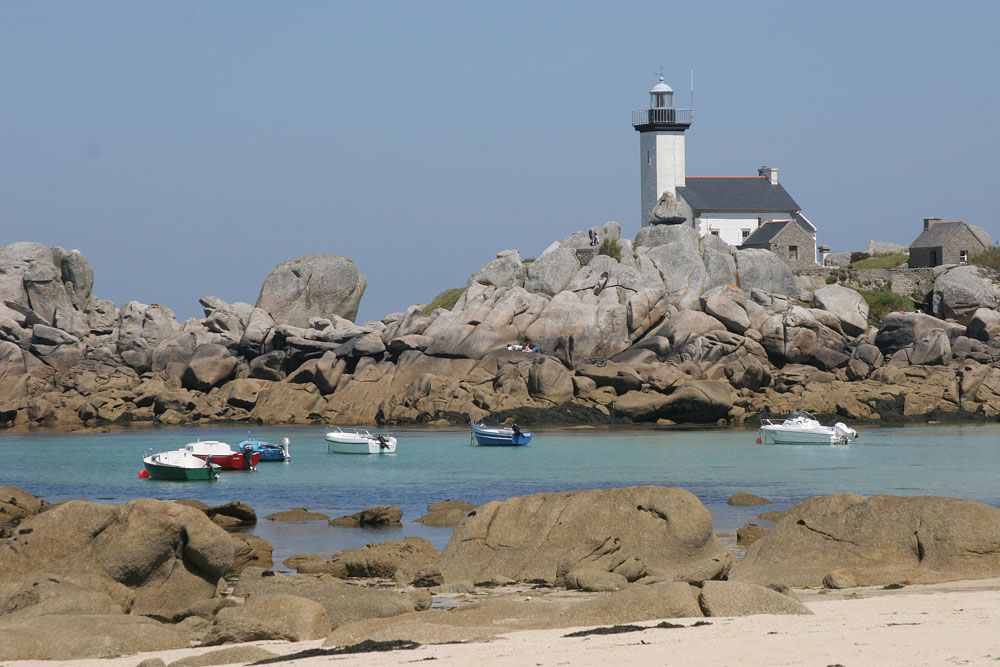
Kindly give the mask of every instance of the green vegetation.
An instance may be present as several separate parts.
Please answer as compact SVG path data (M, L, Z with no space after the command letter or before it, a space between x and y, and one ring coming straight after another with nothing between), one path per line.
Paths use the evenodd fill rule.
M613 258L617 261L620 261L621 253L621 245L617 239L605 238L600 245L598 255L605 255Z
M868 321L870 325L879 327L887 313L898 311L911 311L915 310L914 300L891 291L891 283L871 290L858 290L869 306Z
M536 259L534 258L527 258L522 261L522 264L526 264L524 265L530 264L536 261Z
M1000 247L994 246L977 255L974 256L969 259L969 264L978 266L994 270L1000 271Z
M464 288L454 288L446 290L435 297L435 299L422 310L423 314L428 315L437 308L444 308L451 311L465 290Z
M868 257L866 253L853 253L850 268L855 269L873 269L896 268L906 264L909 257L908 253L894 253L880 254ZM866 255L858 260L854 259L854 254Z

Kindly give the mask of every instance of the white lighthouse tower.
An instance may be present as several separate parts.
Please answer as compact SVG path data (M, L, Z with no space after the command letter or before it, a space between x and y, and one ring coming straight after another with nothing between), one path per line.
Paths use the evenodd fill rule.
M640 134L641 194L641 226L648 226L650 213L664 192L668 192L672 198L676 198L676 188L685 186L685 130L691 125L693 114L691 109L678 109L673 106L673 90L665 83L661 74L658 83L650 90L650 109L633 111L632 125Z

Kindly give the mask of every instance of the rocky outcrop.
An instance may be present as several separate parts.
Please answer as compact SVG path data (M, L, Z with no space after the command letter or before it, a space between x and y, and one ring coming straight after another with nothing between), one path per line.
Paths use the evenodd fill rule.
M308 326L310 318L330 318L334 316L354 320L368 280L361 274L352 260L338 255L312 254L279 263L265 280L256 304L257 308L267 312L276 322L302 327Z
M470 580L479 581L502 577L525 581L538 579L561 583L569 572L583 568L619 573L631 581L650 573L670 580L698 582L724 576L734 562L731 554L713 537L710 515L701 503L687 491L662 487L632 487L621 489L595 490L566 493L544 493L488 503L479 508L458 527L441 556L440 567L446 581Z
M87 588L107 595L127 611L170 618L197 601L215 597L217 581L231 569L234 558L234 547L229 535L198 510L178 504L149 499L140 499L116 506L77 501L64 503L22 522L16 534L0 544L0 580L17 578L39 572L70 575Z
M357 527L372 526L382 526L398 524L404 512L396 506L374 506L351 515L330 519L329 524L335 526Z
M926 583L1000 576L1000 510L974 501L950 498L877 495L869 498L847 493L807 499L788 509L769 534L751 544L745 557L729 576L733 580L763 584L777 583L792 586L822 586L828 573L843 568L851 572L858 586L884 585L899 582Z
M329 574L343 578L355 577L391 579L401 583L411 583L423 568L436 564L441 555L425 538L409 537L402 540L394 540L369 544L357 549L350 549L339 552L327 560L310 560L304 562L295 569L301 574Z
M370 618L383 618L425 609L425 605L409 595L388 590L351 586L333 581L323 581L314 577L296 574L291 576L269 570L270 576L262 576L265 571L258 568L247 568L241 575L233 590L234 597L252 599L283 595L305 598L321 605L325 612L332 628Z
M521 600L499 598L462 606L448 611L434 610L360 622L343 626L331 633L324 646L352 645L363 641L411 641L428 644L453 642L484 641L503 634L518 630L618 625L657 619L702 618L706 616L739 616L759 614L807 614L812 613L793 597L762 586L721 581L708 581L701 588L680 582L657 582L631 584L619 590L603 593L582 601L529 598Z
M934 315L944 319L952 319L966 325L974 312L979 308L986 308L997 310L1000 306L1000 290L986 269L970 265L936 267L932 298Z
M92 272L80 253L26 243L0 246L0 426L86 428L144 422L172 425L215 422L401 424L443 420L458 424L490 413L540 423L684 422L737 424L790 407L841 420L996 419L1000 412L995 371L999 359L993 273L970 266L936 269L935 316L918 313L889 313L878 330L867 327L867 304L856 291L803 277L801 291L791 270L767 250L736 250L712 235L701 238L688 226L664 224L644 227L633 242L622 238L616 222L596 231L619 243L619 259L600 254L580 260L576 250L590 248L583 230L551 245L536 261L522 261L517 251L504 251L473 274L454 308L427 312L421 303L362 325L349 321L365 282L348 259L316 254L284 262L269 279L256 306L203 297L204 318L178 323L169 309L131 301L119 307L91 296Z
M242 605L220 609L214 617L212 626L202 643L207 646L231 643L262 640L305 641L322 638L328 635L331 624L325 608L319 603L301 596L275 594L250 598Z

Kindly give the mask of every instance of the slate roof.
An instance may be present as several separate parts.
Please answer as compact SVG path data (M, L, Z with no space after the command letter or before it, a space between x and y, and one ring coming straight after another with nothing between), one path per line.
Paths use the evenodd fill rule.
M940 222L931 224L927 229L923 230L919 236L910 245L911 248L933 248L942 247L965 225L964 221L954 221L950 222ZM982 239L977 234L977 238Z
M686 185L676 189L695 211L707 210L712 211L797 212L801 209L780 183L773 185L764 176L750 177L689 177L685 179Z
M742 243L743 246L768 244L789 224L797 224L806 231L812 233L807 229L797 220L782 220L767 222L761 225L746 239Z

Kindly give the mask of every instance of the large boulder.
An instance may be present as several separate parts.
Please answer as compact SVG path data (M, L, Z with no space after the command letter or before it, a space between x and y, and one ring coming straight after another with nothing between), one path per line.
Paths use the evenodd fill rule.
M17 523L39 512L42 506L41 500L32 494L17 487L3 484L0 488L0 526L7 524Z
M849 360L849 355L845 353L847 340L840 330L840 320L829 312L819 309L811 309L793 306L783 313L770 316L761 327L762 338L761 342L769 358L778 363L805 364L828 370L844 364Z
M645 486L616 489L537 494L491 502L479 508L458 526L443 553L440 566L446 581L472 580L479 581L503 577L526 581L536 579L555 582L567 573L585 566L614 572L620 568L634 573L640 570L672 580L695 581L723 577L733 563L733 555L714 538L710 513L694 495L682 489Z
M746 249L735 251L735 255L740 288L749 293L754 289L759 289L770 294L778 294L796 296L798 289L794 275L790 267L771 251L760 249Z
M123 606L115 601L107 594L92 590L74 582L72 576L57 575L50 573L40 572L0 581L0 623L42 616L57 615L113 615L125 613Z
M250 599L279 595L288 595L302 597L319 603L326 611L330 624L334 627L364 619L390 617L427 607L409 595L388 590L347 585L334 581L322 581L313 576L284 574L249 566L241 574L233 590L233 596Z
M698 249L697 240L689 235L679 235L676 241L654 246L646 251L644 255L652 261L661 276L665 289L665 300L679 309L698 309L699 299L704 287L708 274ZM665 226L669 230L687 230L685 226Z
M515 250L506 250L498 253L496 259L489 262L476 271L469 279L467 287L475 283L485 285L493 285L499 287L514 287L523 285L527 271L526 267L521 261L519 252Z
M330 519L329 524L335 526L354 527L398 525L404 513L399 507L387 505L381 505L368 508L350 515Z
M692 380L683 384L668 396L659 414L676 422L710 423L726 418L733 405L732 391L726 383L715 380Z
M669 224L674 225L682 223L688 218L689 210L685 204L668 191L666 191L660 197L651 211L647 221L651 225Z
M859 586L883 585L901 582L926 583L1000 576L1000 509L969 500L926 496L906 497L879 495L868 497L844 493L807 499L788 509L771 532L750 546L743 561L730 575L731 580L793 586L822 586L824 577L833 570L845 568L852 572Z
M699 336L715 331L725 331L727 326L714 317L698 310L682 310L670 317L657 334L664 337L672 343L677 343L692 335Z
M740 334L744 334L751 324L747 309L752 302L744 291L734 285L720 285L709 290L702 294L700 300L704 313L722 322L729 331Z
M532 396L550 401L556 405L560 405L571 400L574 394L574 388L571 374L565 366L551 357L538 356L534 359L529 372L527 387L529 392Z
M985 307L975 310L967 326L967 337L984 342L1000 337L1000 312Z
M190 638L174 625L165 624L143 616L66 614L34 617L8 622L0 622L0 660L9 661L18 660L61 661L118 658L140 652L161 651L190 647Z
M865 332L868 326L867 321L869 309L867 303L859 293L851 289L839 285L833 284L817 290L813 293L814 307L832 312L840 320L844 333L850 336L856 336Z
M1000 290L989 270L970 265L944 267L935 271L935 277L932 295L933 313L940 318L956 320L963 324L967 323L975 311L980 308L1000 309Z
M209 343L200 346L195 350L181 376L181 383L184 388L203 392L207 392L213 388L224 383L232 377L238 364L238 359L230 354L228 349L222 344Z
M164 340L179 330L181 326L176 320L172 310L158 304L146 305L133 300L122 305L118 312L118 329L117 352L126 363L141 374L150 368L153 350Z
M319 639L327 636L330 630L330 622L325 609L320 603L300 596L276 594L250 598L242 605L220 609L215 615L213 627L209 630L202 644L208 646L226 643L246 642L262 640L279 640L295 642Z
M38 572L71 574L79 580L85 578L93 589L107 594L134 613L157 615L168 618L184 610L196 601L215 597L218 580L230 570L234 557L234 546L228 534L197 509L153 499L141 499L118 505L105 505L79 500L64 503L22 522L16 534L0 544L0 580Z
M957 333L964 333L964 328L951 324L927 314L908 312L902 313L890 313L884 318L883 322L876 335L874 342L882 353L887 356L901 349L914 345L916 341L933 330L942 330L947 332L953 330Z
M265 310L277 322L307 328L310 318L338 316L352 321L355 317L368 280L359 271L353 261L340 255L324 254L309 254L279 263L264 281L255 307ZM260 338L260 325L267 322L250 320L256 328L249 343Z
M392 540L379 543L369 544L357 549L350 549L339 552L327 561L307 561L297 569L302 574L327 573L340 577L357 577L394 579L402 583L410 583L421 569L436 564L441 555L425 538L409 537L402 540Z
M17 242L0 247L0 302L7 300L16 304L46 324L55 325L75 335L87 333L80 328L83 322L79 312L90 298L93 284L93 271L86 259L78 250L67 251L60 247L49 248L39 243L27 242Z
M580 267L575 251L569 248L557 248L544 254L528 266L524 286L528 292L543 294L551 297L556 295L568 285Z
M812 615L811 611L797 599L767 587L748 583L731 581L708 581L703 584L700 599L700 606L707 617L722 617L770 614Z

